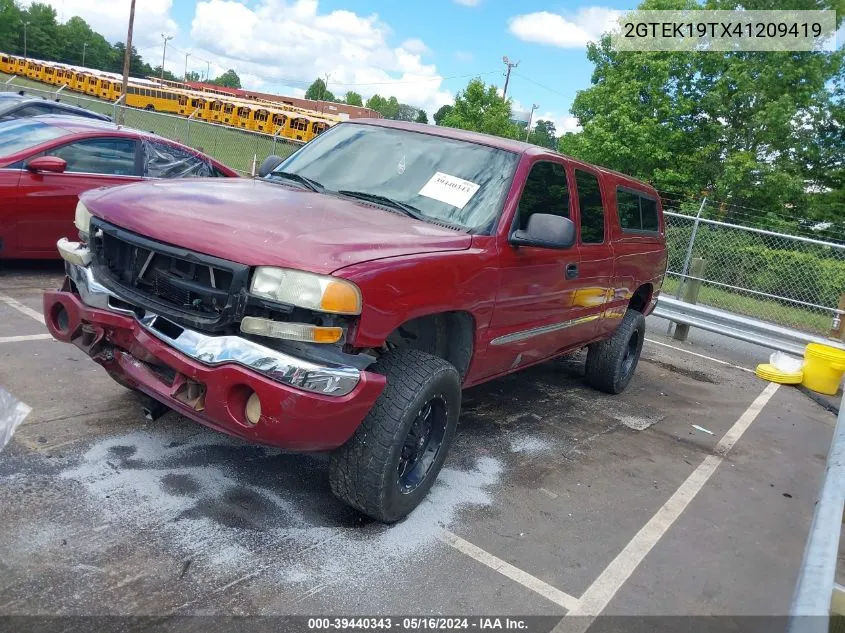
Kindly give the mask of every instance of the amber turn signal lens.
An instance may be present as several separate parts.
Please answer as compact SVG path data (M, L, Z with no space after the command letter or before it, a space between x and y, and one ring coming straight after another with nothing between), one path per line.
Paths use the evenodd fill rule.
M327 312L343 314L359 314L361 311L361 300L360 295L356 288L345 282L334 281L330 281L326 286L324 290L320 305L320 309Z

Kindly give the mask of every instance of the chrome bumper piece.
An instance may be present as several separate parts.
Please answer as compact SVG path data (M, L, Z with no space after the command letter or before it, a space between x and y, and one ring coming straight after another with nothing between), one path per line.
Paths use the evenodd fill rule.
M123 303L127 302L97 281L89 267L84 267L68 261L67 268L69 276L77 287L81 299L88 306L132 316L150 334L187 356L205 365L212 366L228 363L234 363L255 371L277 382L318 394L339 397L350 393L360 381L360 370L352 367L319 365L264 346L241 337L232 335L212 336L186 328L146 310L140 318L135 312L115 305L114 298ZM169 332L180 331L176 337L163 333L163 328ZM80 253L79 247L72 247L75 253Z

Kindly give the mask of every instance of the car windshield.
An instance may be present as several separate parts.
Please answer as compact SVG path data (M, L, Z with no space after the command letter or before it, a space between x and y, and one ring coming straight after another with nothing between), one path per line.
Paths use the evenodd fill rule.
M492 227L499 214L519 157L514 153L478 144L415 132L362 124L339 124L315 139L278 166L267 178L294 182L288 175L293 174L319 184L329 193L340 192L377 204L395 208L425 220L447 223L475 232L486 232Z
M48 125L30 118L24 118L0 123L0 157L4 157L51 140L70 134L68 130L58 127Z

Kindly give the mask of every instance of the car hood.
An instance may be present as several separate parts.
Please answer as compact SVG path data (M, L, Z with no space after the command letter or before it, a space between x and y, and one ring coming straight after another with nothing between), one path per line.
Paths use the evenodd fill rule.
M251 266L268 265L295 268L326 274L347 266L371 260L398 256L469 248L473 239L469 234L415 220L368 204L252 179L185 179L153 181L89 191L80 197L92 214L106 221L149 238Z

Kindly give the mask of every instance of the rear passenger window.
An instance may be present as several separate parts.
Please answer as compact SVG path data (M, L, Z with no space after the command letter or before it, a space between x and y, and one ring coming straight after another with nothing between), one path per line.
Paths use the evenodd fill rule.
M145 177L162 178L205 177L213 175L212 167L203 159L179 148L171 145L155 141L145 141L143 145L144 151L144 173Z
M594 174L575 169L575 176L578 195L580 214L580 230L582 243L603 243L605 238L604 211L598 179Z
M569 191L567 178L564 166L558 163L546 161L540 161L533 165L526 181L521 197L518 209L519 224L518 229L523 230L527 227L529 217L535 213L551 214L569 218Z
M659 225L657 207L657 202L653 199L626 189L617 188L617 208L620 224L623 231L636 231L659 232Z

